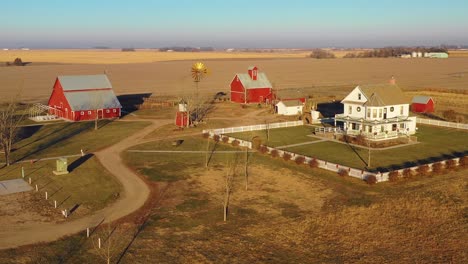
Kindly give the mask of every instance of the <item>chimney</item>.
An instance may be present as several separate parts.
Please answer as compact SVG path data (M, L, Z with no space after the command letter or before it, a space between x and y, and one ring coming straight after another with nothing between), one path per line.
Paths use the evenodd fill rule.
M389 81L389 82L391 85L395 85L396 84L396 80L393 75Z
M248 73L252 80L255 80L253 81L257 80L258 70L259 69L255 66L252 66L248 68Z

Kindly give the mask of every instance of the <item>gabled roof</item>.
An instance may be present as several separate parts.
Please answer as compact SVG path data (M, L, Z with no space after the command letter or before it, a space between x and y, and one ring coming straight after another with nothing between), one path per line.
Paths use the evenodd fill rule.
M59 76L57 77L64 91L64 95L70 105L72 111L93 110L98 109L121 108L121 105L112 89L112 85L106 75L102 74L98 75L87 75L65 76Z
M412 103L416 103L425 104L429 102L432 98L429 96L415 96L414 98L413 96Z
M304 104L299 100L283 100L285 101L281 101L276 104L277 105L281 103L282 103L287 107L301 106Z
M64 91L83 90L101 89L112 88L112 86L109 80L105 74L98 75L86 75L64 76L59 76L57 77Z
M409 99L405 96L400 88L397 85L388 84L384 85L363 85L358 87L364 95L368 99L364 106L383 106L390 105L409 104Z
M257 74L257 80L252 80L252 79L249 74L245 73L238 73L237 76L244 87L245 89L264 88L272 88L272 86L267 77L265 73L261 72Z
M70 104L71 110L76 111L89 110L102 109L117 108L121 108L121 105L113 91L114 90L109 89L107 90L96 90L77 92L65 92L64 94L69 104Z

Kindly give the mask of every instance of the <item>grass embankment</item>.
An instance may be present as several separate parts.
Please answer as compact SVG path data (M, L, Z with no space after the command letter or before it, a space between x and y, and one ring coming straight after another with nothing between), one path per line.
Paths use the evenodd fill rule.
M455 129L418 125L419 130L416 135L418 139L418 144L403 146L392 149L383 150L375 149L371 151L371 164L373 168L383 171L383 170L394 169L432 162L464 154L468 152L468 144L466 140L468 133L465 131ZM330 141L316 143L286 148L285 150L304 155L356 168L365 168L368 158L369 153L367 149ZM270 129L270 141L265 144L273 146L285 145L303 142L312 141L307 135L312 134L312 129L305 127L293 127L295 128ZM246 140L250 137L248 132L231 134L234 137L238 137ZM262 142L266 142L266 131L256 131L256 133L262 137Z
M148 262L177 263L230 263L234 262L303 263L317 262L332 263L340 262L383 263L442 262L464 263L467 259L465 248L467 223L464 219L467 201L464 179L465 170L430 177L419 177L395 183L383 183L370 187L355 178L342 178L332 173L255 153L250 156L250 174L249 187L246 191L242 167L244 153L238 154L238 169L234 179L227 223L222 222L223 177L226 172L226 164L234 162L236 154L215 153L208 169L204 168L205 154L159 153L138 153L126 152L123 157L130 165L160 185L163 199L151 210L149 219L132 242L133 229L126 235L119 234L113 237L123 243L117 243L119 254L130 244L120 263ZM96 246L82 234L47 244L0 252L0 260L12 261L11 255L22 256L22 261L41 262L56 262L65 260L73 262L93 262L103 260L96 255ZM137 146L132 149L179 150L206 150L206 141L198 137L180 137L185 140L179 147L172 146L171 140ZM217 150L237 150L219 142ZM215 142L210 141L212 150Z
M21 140L14 144L14 150L12 154L13 161L18 161L31 159L40 159L37 162L15 163L11 166L0 169L0 180L21 178L21 167L25 169L25 181L32 180L32 186L38 185L40 191L38 195L43 196L46 190L49 195L51 204L55 199L61 208L70 208L77 204L80 204L77 214L84 214L102 208L117 197L121 189L119 182L105 170L95 157L91 154L80 157L68 158L68 166L69 174L57 176L51 172L56 169L56 160L48 160L40 161L41 158L80 154L80 148L89 153L112 145L148 125L146 122L120 122L100 121L100 130L94 131L94 122L66 123L40 126L24 127L21 131Z
M13 147L12 157L13 161L68 155L79 154L81 149L87 152L92 152L112 145L148 125L148 122L114 122L103 120L99 122L99 129L94 131L94 122L64 123L23 127L20 132L20 139ZM0 157L1 163L4 157Z

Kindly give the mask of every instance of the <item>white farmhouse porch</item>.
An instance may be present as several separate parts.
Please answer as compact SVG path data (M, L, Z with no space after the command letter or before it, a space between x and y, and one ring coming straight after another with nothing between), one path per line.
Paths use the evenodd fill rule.
M355 136L362 135L369 139L374 140L384 140L397 138L402 136L406 137L414 133L415 128L411 126L415 125L415 117L399 117L387 119L377 120L368 120L361 118L357 119L343 114L339 114L335 116L335 128L338 122L343 122L343 129L342 127L343 134Z

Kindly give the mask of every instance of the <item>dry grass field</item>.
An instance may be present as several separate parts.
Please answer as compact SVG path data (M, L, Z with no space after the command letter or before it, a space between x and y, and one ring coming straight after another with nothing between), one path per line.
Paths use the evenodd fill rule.
M150 50L146 49L133 52L124 52L114 49L95 50L91 49L86 49L82 50L14 50L0 51L0 62L12 61L19 56L24 62L45 63L74 64L114 64L137 63L148 63L162 61L192 60L209 59L243 59L247 58L254 59L283 58L303 58L311 52L161 52L154 50Z
M183 93L194 93L195 87L190 75L190 68L195 59L203 60L212 73L199 84L201 93L213 94L219 91L228 91L229 84L235 73L246 72L248 65L257 65L261 70L266 72L274 86L279 90L295 87L298 91L305 87L313 96L335 95L338 99L346 94L357 84L369 84L386 82L391 76L395 76L400 87L406 90L421 90L434 89L466 92L468 81L468 58L453 58L442 60L419 59L415 60L389 59L337 59L321 60L305 58L272 58L266 59L268 54L258 54L262 58L228 59L213 59L205 53L185 53L180 56L196 55L201 57L183 58L171 58L175 59L189 59L178 61L163 61L147 63L132 63L114 64L110 61L105 64L44 64L38 63L32 58L22 56L23 61L33 61L25 67L0 67L0 101L13 97L20 94L22 101L46 101L50 94L56 75L79 74L94 74L107 73L114 87L117 94L153 93L155 95L177 95ZM140 56L138 52L117 52L122 56ZM110 51L99 51L104 58L110 54L115 54ZM64 56L57 51L55 55L61 60L65 60ZM73 56L79 56L86 51L76 51ZM179 56L175 53L170 53L171 56Z

